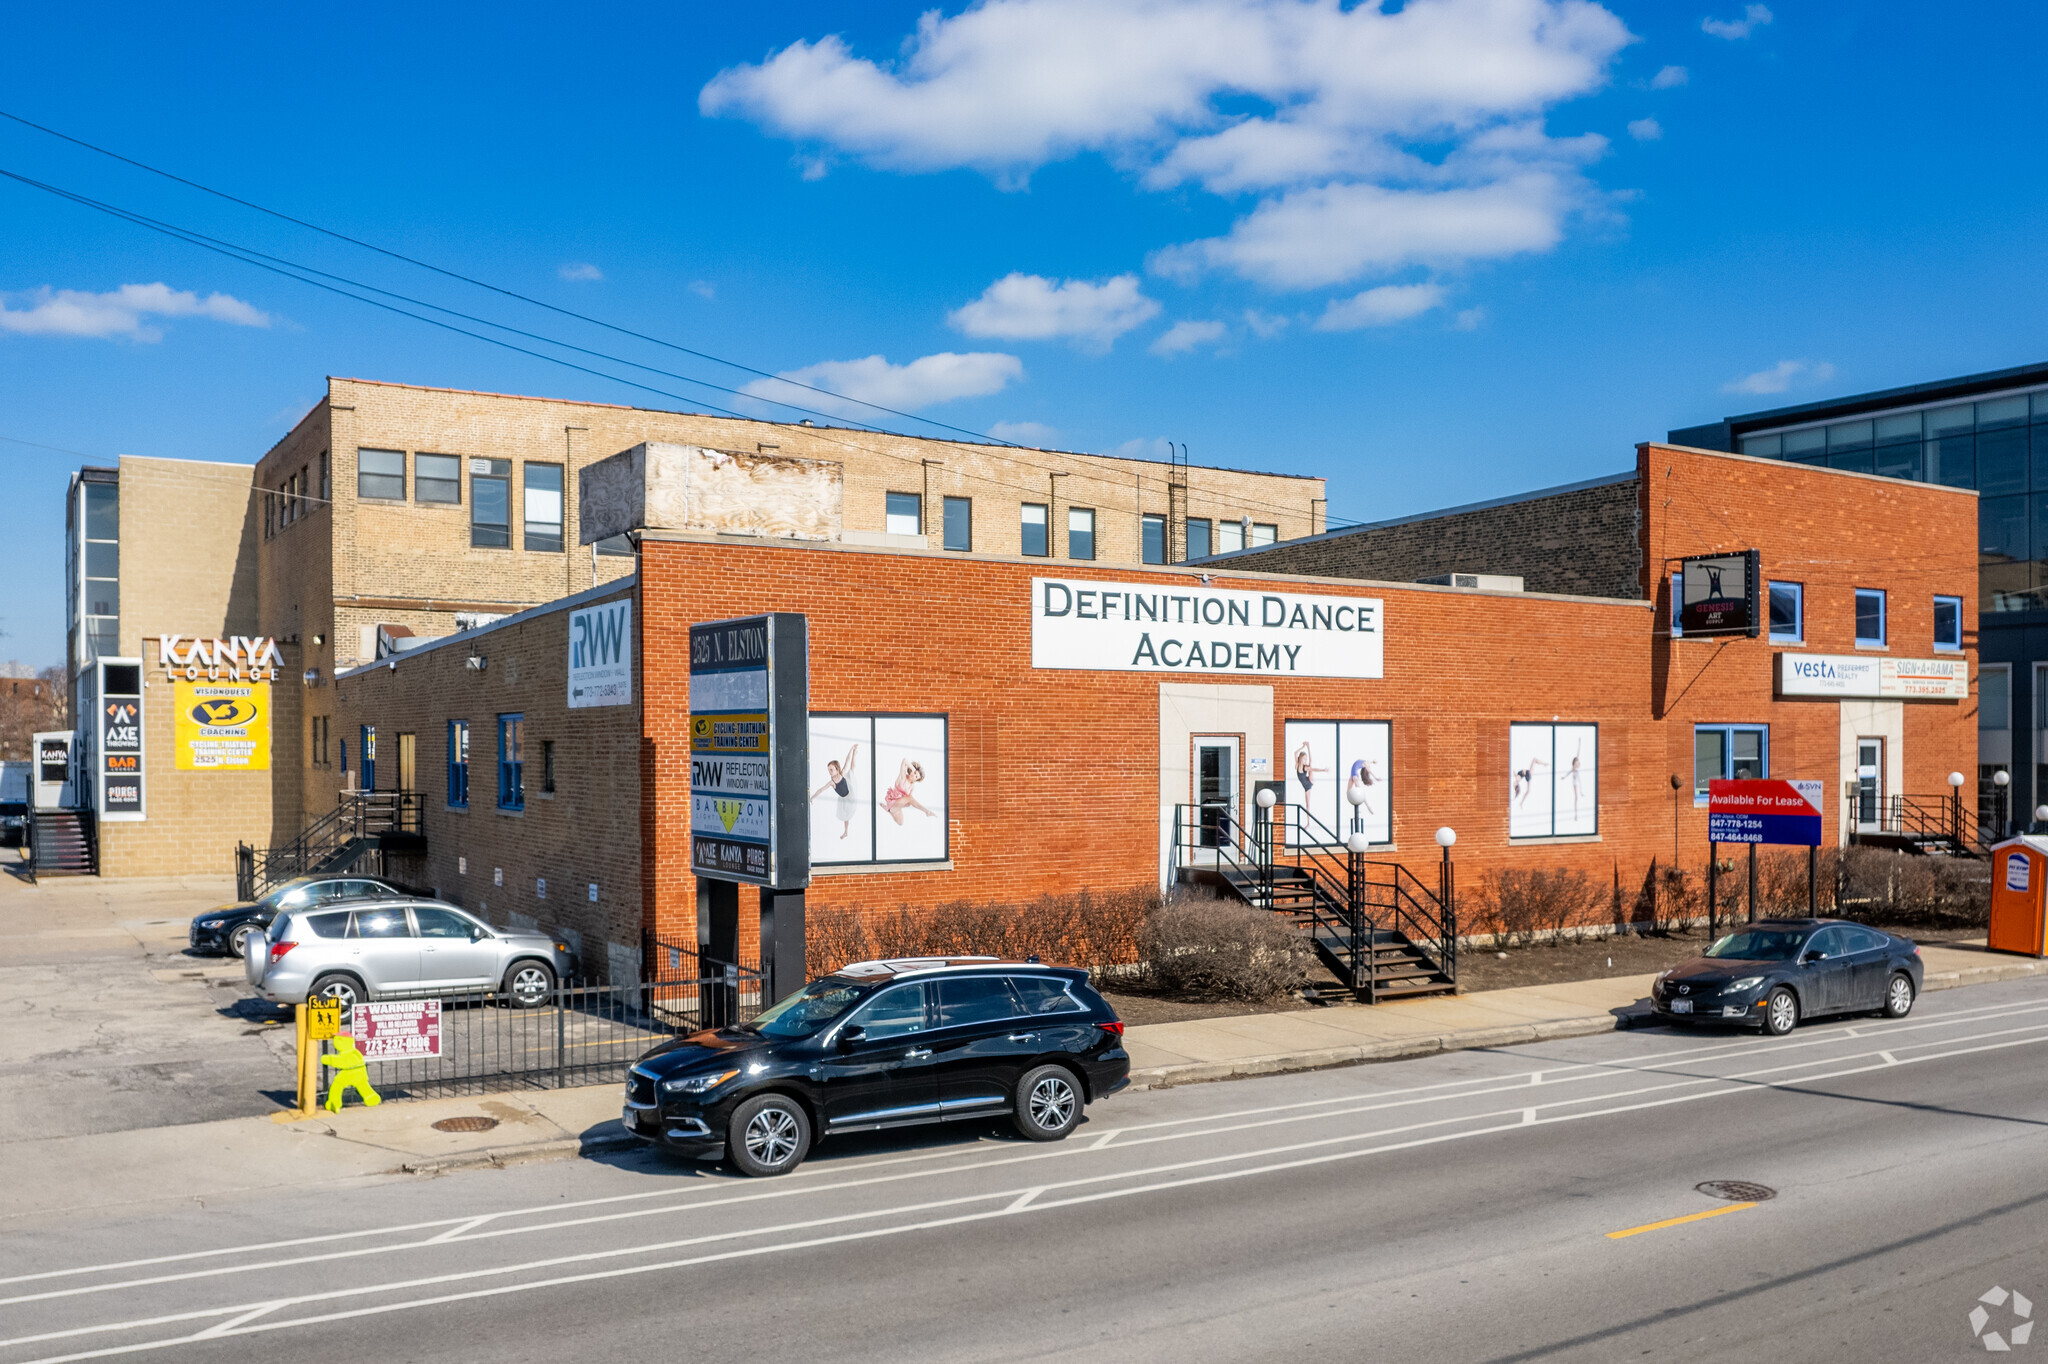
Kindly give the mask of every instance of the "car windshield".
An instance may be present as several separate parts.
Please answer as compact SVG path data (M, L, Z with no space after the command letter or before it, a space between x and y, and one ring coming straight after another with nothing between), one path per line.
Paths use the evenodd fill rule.
M293 880L277 888L256 902L259 907L271 910L296 908L308 903L307 882Z
M1789 961L1795 958L1807 934L1800 930L1747 929L1724 937L1713 945L1705 955L1709 957L1759 961Z
M793 1038L810 1036L839 1018L873 991L874 985L828 977L813 982L770 1007L745 1026L750 1030L767 1036Z

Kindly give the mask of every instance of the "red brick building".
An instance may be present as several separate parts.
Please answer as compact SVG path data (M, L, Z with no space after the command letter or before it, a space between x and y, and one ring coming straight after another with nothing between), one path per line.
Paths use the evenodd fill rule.
M1439 826L1455 828L1461 883L1492 867L1577 868L1633 888L1654 862L1705 863L1707 776L1764 775L1825 782L1835 838L1847 837L1872 765L1879 795L1947 794L1950 771L1975 772L1975 700L1796 693L1781 680L1801 659L1890 679L1924 663L1974 672L1976 494L1917 483L1649 444L1637 450L1634 526L1618 521L1638 571L1635 597L1464 588L1280 569L1291 546L1158 569L642 530L637 575L337 678L342 723L412 736L428 815L428 881L487 912L579 932L586 957L624 969L633 927L674 941L696 937L697 889L690 874L689 625L780 610L808 619L814 905L935 907L963 900L1022 901L1046 891L1159 884L1200 852L1202 816L1175 812L1205 802L1247 821L1258 782L1279 782L1282 800L1325 812L1335 840L1359 829L1375 857L1430 874ZM1672 638L1671 575L1684 556L1755 549L1766 582L1799 588L1796 637ZM631 602L631 702L588 710L562 704L572 614L615 600ZM527 799L492 803L493 766L513 716ZM469 735L468 798L458 811L441 788L457 724ZM1878 593L1881 637L1858 637ZM1567 526L1543 552L1580 553Z

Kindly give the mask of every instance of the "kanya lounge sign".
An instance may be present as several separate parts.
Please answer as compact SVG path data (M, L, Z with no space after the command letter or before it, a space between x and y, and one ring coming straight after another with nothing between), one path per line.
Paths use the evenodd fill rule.
M1032 590L1032 661L1035 668L1163 672L1182 676L1219 674L1377 679L1384 674L1383 602L1379 599L1140 583L1035 578Z
M178 635L166 635L159 638L159 664L168 677L181 677L188 681L207 680L276 681L280 679L283 662L279 647L273 638L235 636L225 639L184 638Z

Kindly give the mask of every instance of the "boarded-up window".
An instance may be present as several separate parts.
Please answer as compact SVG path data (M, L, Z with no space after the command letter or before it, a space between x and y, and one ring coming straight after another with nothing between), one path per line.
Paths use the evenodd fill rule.
M997 717L985 712L954 713L950 727L950 760L954 782L950 794L951 814L956 819L967 822L994 820L1000 807L998 792L1000 768Z

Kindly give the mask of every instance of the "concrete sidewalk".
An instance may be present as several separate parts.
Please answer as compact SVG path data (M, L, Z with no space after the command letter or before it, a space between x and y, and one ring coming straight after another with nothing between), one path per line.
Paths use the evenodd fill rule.
M622 1087L604 1086L393 1103L298 1119L289 1114L4 1143L0 1156L9 1174L9 1196L0 1210L0 1229L42 1216L157 1203L198 1201L229 1194L618 1151L639 1145L618 1126ZM1395 1002L1132 1027L1127 1031L1135 1087L1144 1088L1521 1043L1614 1030L1647 1015L1648 975ZM2031 977L2048 971L2048 963L1987 953L1980 943L1922 948L1927 990ZM486 1132L442 1132L432 1124L451 1118L491 1120Z

